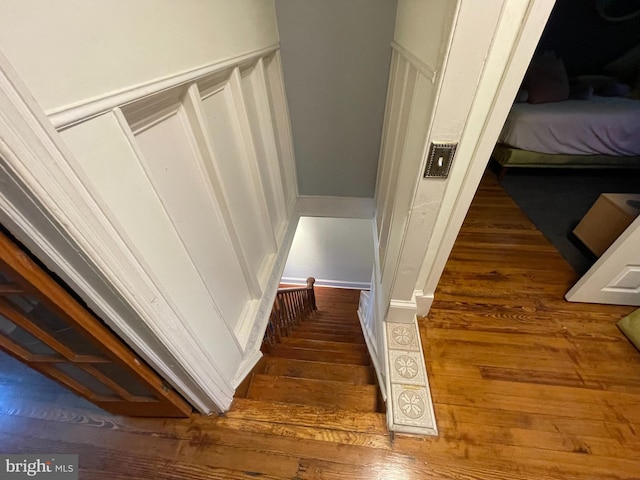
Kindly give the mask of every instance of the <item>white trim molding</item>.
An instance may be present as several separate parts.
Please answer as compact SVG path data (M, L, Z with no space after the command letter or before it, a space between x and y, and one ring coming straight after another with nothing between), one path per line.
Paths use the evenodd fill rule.
M349 289L366 290L370 289L371 283L369 282L358 282L338 280L328 279L323 279L315 278L315 286ZM306 285L306 279L295 277L282 277L280 283L296 285Z
M255 61L274 52L280 47L278 43L265 48L228 58L194 69L175 74L107 94L103 96L88 100L72 105L47 111L46 114L56 129L60 130L102 114L140 99L180 85L188 84L199 78L233 66Z
M389 308L386 321L400 323L411 323L416 315L417 307L415 296L411 300L407 301L394 299L390 300Z
M435 84L438 72L436 68L424 62L404 47L395 41L390 44L394 50L406 60L431 83Z
M416 302L416 309L417 307L416 314L418 316L422 316L427 315L434 301L434 294L425 294L421 291L416 291L414 294Z
M296 214L299 216L322 217L345 218L363 218L370 219L374 217L375 204L373 198L349 197L339 197L299 195L296 207Z
M260 350L277 292L282 274L283 273L298 223L299 217L294 215L289 222L283 238L282 243L274 260L268 280L261 298L259 302L258 311L246 344L245 353L239 367L235 378L233 382L234 388L238 386L261 357L262 354Z
M427 315L431 304L428 299L433 297L448 258L481 179L494 146L554 4L554 0L507 0L495 29L491 46L484 61L482 72L457 150L453 168L446 186L437 220L432 227L432 235L422 261L416 285L421 291L420 297L427 301L420 302L419 315ZM449 102L458 101L452 97L457 94L452 92Z

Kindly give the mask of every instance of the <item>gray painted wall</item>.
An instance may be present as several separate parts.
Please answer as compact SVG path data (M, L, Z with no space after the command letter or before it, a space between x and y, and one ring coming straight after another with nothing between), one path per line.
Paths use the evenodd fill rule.
M327 285L351 288L369 288L374 259L373 230L372 219L362 219L301 217L294 238L283 274L282 281L286 283L297 283L311 276L317 277L318 285Z
M276 9L279 31L285 84L291 120L297 168L299 193L305 195L373 197L383 119L397 2L393 0L276 0Z

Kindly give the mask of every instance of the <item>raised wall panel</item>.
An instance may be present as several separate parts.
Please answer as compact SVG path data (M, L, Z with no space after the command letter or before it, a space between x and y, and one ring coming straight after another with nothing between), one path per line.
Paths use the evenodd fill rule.
M208 181L185 113L181 106L176 106L176 110L165 118L134 133L136 140L144 156L147 172L181 239L226 324L231 328L235 329L251 299L233 248L229 242L222 217L210 194Z
M294 204L298 196L294 154L291 134L291 130L283 79L279 51L263 59L271 116L275 134L282 181L284 188L288 214L291 215Z
M385 115L383 124L376 182L375 198L376 206L376 231L380 232L382 224L384 204L386 197L386 184L388 180L389 158L388 152L393 143L393 137L390 133L391 126L397 122L397 113L398 94L399 74L398 70L400 61L399 55L393 49L391 61L385 108ZM393 109L396 113L392 114Z
M419 200L414 199L416 186L422 177L416 174L426 153L426 139L434 108L436 87L431 80L421 74L415 77L410 108L407 113L408 117L401 158L394 187L394 195L390 217L390 224L384 263L381 267L381 274L383 282L383 292L384 298L390 298L392 284L397 284L397 279L392 275L388 275L384 273L398 271L402 268L399 264L401 250L406 239L404 235L412 205L421 205ZM447 182L440 180L431 186L433 191L441 191ZM425 234L415 241L426 243L430 237ZM429 215L437 214L436 208L429 210ZM424 222L430 221L431 217L424 215ZM409 71L416 71L412 64Z
M272 229L279 244L281 241L287 221L286 202L280 172L274 128L271 121L271 114L262 59L256 65L243 71L241 79L242 91L255 148L257 162L264 191Z
M143 154L124 117L118 111L114 114L100 116L63 131L63 138L74 154L85 183L120 235L132 246L132 250L145 269L151 275L166 301L180 319L183 325L174 325L164 333L179 338L185 328L198 341L201 349L209 355L225 378L232 378L242 355L237 345L232 332L218 313L209 293L168 213L167 204L163 202L143 165ZM160 309L160 303L150 296L139 300ZM171 135L183 146L179 130ZM225 355L212 355L217 351L224 351ZM137 285L130 285L131 290L136 291ZM123 281L128 283L129 279L125 277Z
M384 274L384 270L388 240L398 183L399 169L403 156L417 74L417 70L400 55L397 61L396 77L393 82L394 90L392 94L391 107L388 126L387 138L383 155L383 176L381 184L380 204L379 235L379 253L381 264L381 274Z
M259 278L264 268L265 259L275 251L272 238L268 237L263 227L264 218L261 214L256 193L256 188L250 169L244 143L239 131L240 122L229 83L225 82L202 92L202 109L215 160L226 188L228 206L234 222L246 261L251 271L257 273Z

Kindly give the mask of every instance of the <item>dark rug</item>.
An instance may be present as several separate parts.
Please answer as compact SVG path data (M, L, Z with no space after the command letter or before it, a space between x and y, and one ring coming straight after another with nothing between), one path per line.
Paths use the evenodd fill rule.
M602 193L640 193L640 172L636 170L563 170L541 169L510 169L500 183L527 216L579 274L585 273L595 261L596 258L571 232Z

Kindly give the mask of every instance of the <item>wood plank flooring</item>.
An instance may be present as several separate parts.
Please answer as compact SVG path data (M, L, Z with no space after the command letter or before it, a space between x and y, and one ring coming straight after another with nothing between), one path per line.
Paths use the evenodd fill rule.
M566 303L562 297L577 276L490 176L484 178L446 268L430 316L419 321L440 434L439 439L388 435L380 414L338 411L321 406L294 407L265 400L239 398L225 416L202 417L196 414L186 420L134 419L110 416L33 381L4 372L0 377L0 451L80 453L81 479L370 479L393 480L419 479L480 480L640 479L640 355L615 327L616 321L633 309L625 307ZM328 342L344 342L343 336L324 331L307 333L310 340L319 332ZM276 376L282 374L283 365L273 365Z

